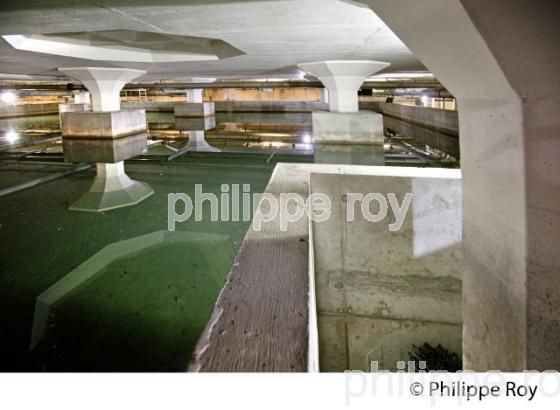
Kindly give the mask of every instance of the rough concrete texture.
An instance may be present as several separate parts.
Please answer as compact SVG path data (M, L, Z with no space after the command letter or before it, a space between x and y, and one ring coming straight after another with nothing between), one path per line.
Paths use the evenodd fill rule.
M141 154L146 149L147 143L147 133L139 133L115 139L91 138L79 138L63 137L63 149L65 160L69 162L85 162L108 163L114 163L126 160Z
M110 61L96 61L97 66L132 66L146 70L157 79L179 77L238 76L245 73L269 73L271 77L278 74L300 75L294 69L295 64L306 61L333 59L358 59L369 58L391 62L395 70L419 70L423 68L416 58L375 14L349 3L335 0L293 0L266 2L256 1L250 2L230 1L208 2L194 1L154 2L149 5L132 0L125 0L107 7L89 7L81 3L77 6L61 9L60 0L46 0L31 7L27 2L11 2L3 5L0 15L0 34L55 33L87 32L120 29L136 30L168 34L220 39L247 53L233 58L187 63L181 61L162 63L151 62L137 63ZM75 63L79 60L15 50L4 40L0 44L0 73L57 74L54 68ZM165 46L153 53L172 51Z
M411 168L407 176L362 175L332 175L311 173L311 193L325 193L331 200L332 215L326 222L313 222L313 247L315 255L315 273L319 327L320 367L322 371L367 370L372 360L381 361L380 368L395 370L397 360L407 360L413 344L420 345L427 342L435 346L440 343L449 350L460 354L462 338L461 301L461 283L463 264L461 245L461 190L459 172L455 170L437 170L440 177L422 177ZM383 194L394 193L400 205L406 193L413 193L413 199L400 230L391 233L388 226L395 221L390 206L387 218L375 223L366 220L361 213L359 204L354 204L355 220L347 223L348 193L361 193L365 195L372 192ZM370 206L371 213L376 213L380 206L374 200Z
M312 113L312 123L314 140L315 144L350 144L373 145L383 145L384 140L383 133L383 115L374 112L364 111L348 113L328 112L317 111Z
M305 217L291 224L287 231L281 231L278 216L271 221L264 223L261 230L255 230L254 222L245 237L214 308L212 315L196 346L193 358L188 367L188 371L199 372L305 372L308 368L308 221ZM281 164L276 167L265 192L277 198L282 192L293 192L307 198L309 173L299 166ZM258 206L259 212L267 212L268 201L261 201ZM294 212L297 205L293 202L289 212Z
M146 114L144 109L138 110L119 111L101 112L71 112L65 113L62 117L62 128L61 130L63 137L69 136L76 138L115 138L146 131L147 129Z
M59 104L59 122L61 130L62 128L62 117L64 113L71 112L78 112L91 111L92 107L90 103L71 103L67 104Z
M314 164L278 164L265 191L276 197L285 192L294 192L308 199L310 174L322 174L326 181L340 182L340 178L349 174L348 178L365 178L366 188L370 190L372 178L415 178L414 189L428 193L426 201L421 201L416 210L415 227L407 226L408 235L416 231L429 240L412 248L412 240L408 240L409 247L400 251L403 260L390 256L392 250L384 245L376 254L367 243L355 245L354 251L335 244L332 255L316 257L313 262L308 260L312 250L308 245L310 227L308 217L288 223L286 231L281 231L278 217L264 224L261 231L250 228L214 308L212 316L199 340L188 371L310 371L317 358L312 344L317 332L309 306L314 307L314 301L309 300L308 286L316 262L324 272L325 261L331 261L345 249L362 264L367 264L372 253L380 260L387 257L385 265L391 267L385 276L351 265L352 275L346 284L352 308L365 314L335 311L332 317L338 323L347 317L353 339L359 340L367 334L363 329L376 324L394 329L394 334L384 335L383 346L401 346L400 338L433 342L437 339L454 351L460 351L460 272L456 270L461 256L453 241L460 241L460 215L453 216L460 202L459 172L454 170ZM323 326L323 345L329 353L321 357L321 369L341 369L350 367L348 359L336 359L350 354L345 346L348 325ZM346 289L339 289L338 281L331 280L332 290L327 287L323 283L317 283L317 291L323 294L323 303L335 304L345 300ZM365 359L360 359L369 339L364 339L363 346L352 350L352 368L363 368ZM445 186L459 191L448 203L438 200L436 192ZM393 316L380 314L381 297L389 301ZM327 235L319 238L320 243L332 241L330 234L340 239L344 232L328 230ZM340 224L340 206L335 206L330 222ZM418 273L409 261L413 252L418 252ZM319 324L330 320L331 316L320 310ZM407 240L397 237L392 245L403 247ZM294 213L298 204L292 201L288 203L288 212ZM413 304L428 303L413 316L410 312L419 307ZM436 261L451 264L449 268L435 266ZM446 216L441 222L433 221L440 214ZM267 202L260 202L259 209L266 210ZM324 234L313 228L313 243L317 234ZM381 296L374 295L379 288L386 292ZM416 332L404 332L408 327L417 328ZM422 319L429 316L435 318L434 322ZM409 296L416 299L407 303ZM379 346L372 341L371 348ZM320 253L327 248L320 246Z
M174 103L174 113L175 117L199 117L214 116L215 112L214 102L190 103Z
M559 14L560 4L553 0L541 1L536 8L534 2L522 1L505 3L473 0L448 0L443 8L440 0L413 2L406 0L356 0L370 6L414 52L458 101L463 179L465 276L463 282L464 368L478 371L497 370L508 371L560 369L560 284L556 277L560 267L560 238L557 234L560 226L560 216L558 212L560 163L557 159L559 151L560 120L558 98L560 83L557 67L560 60L560 48L552 46L560 36ZM425 19L437 19L438 23L418 32L414 24Z

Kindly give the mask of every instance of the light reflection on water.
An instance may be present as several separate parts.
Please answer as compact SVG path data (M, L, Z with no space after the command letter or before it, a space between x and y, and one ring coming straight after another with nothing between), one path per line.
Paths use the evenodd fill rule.
M65 274L110 243L160 229L167 213L166 196L168 192L182 192L200 182L217 194L222 183L250 184L255 193L265 190L274 160L371 165L457 166L429 144L441 144L436 147L452 153L458 143L448 136L426 132L396 121L386 121L385 128L390 128L384 147L356 146L313 146L310 113L218 113L213 121L202 121L201 129L193 130L169 113L148 113L149 131L147 156L164 159L187 150L183 160L193 151L205 151L197 158L205 165L166 167L155 161L129 164L132 175L150 184L156 192L151 201L113 213L96 216L68 212L64 204L85 190L93 174L77 174L25 191L13 202L9 196L4 197L3 209L16 223L6 224L0 232L6 245L3 259L9 262L10 285L14 276L34 285L31 296L4 298L13 310L14 302L24 314L16 320L13 328L21 337L10 336L10 347L21 353L5 366L20 369L24 361L36 360L43 366L29 365L31 369L140 370L182 370L206 321L220 287L208 282L210 269L221 278L225 277L247 229L247 224L216 224L205 221L195 226L197 231L230 235L230 240L223 247L160 247L152 253L121 260L108 266L105 277L65 301L44 351L34 352L32 359L28 359L25 343L32 313L30 300ZM3 166L3 177L11 184L42 176L46 173L64 171L58 115L0 119L0 156L39 153L58 155L58 162L46 165L31 161ZM135 337L134 350L120 342L123 337ZM183 310L187 309L196 318L187 320ZM146 347L159 346L149 356ZM173 324L162 331L162 324ZM19 237L26 238L26 242L14 240ZM18 301L26 300L25 307Z
M217 113L215 117L200 119L175 118L173 113L162 113L148 112L147 116L149 130L148 155L171 155L174 150L181 150L189 147L189 138L198 140L196 144L191 143L189 150L197 151L196 146L205 147L200 151L233 154L277 154L299 156L300 160L307 156L309 162L371 165L458 167L459 148L458 138L388 117L384 118L386 141L384 148L365 146L314 146L310 113ZM0 119L0 152L21 152L62 153L58 115Z

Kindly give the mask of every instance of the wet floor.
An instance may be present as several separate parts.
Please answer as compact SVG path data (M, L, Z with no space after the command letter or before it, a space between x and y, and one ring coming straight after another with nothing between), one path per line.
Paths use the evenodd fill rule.
M250 184L252 192L263 192L276 162L323 162L380 165L458 167L453 137L416 132L407 124L387 121L385 147L321 147L313 145L310 114L218 114L212 123L185 124L175 120L171 113L149 114L148 152L126 163L126 171L131 178L148 183L156 193L137 205L98 214L67 211L68 205L89 190L94 176L94 168L79 172L17 192L0 196L0 299L0 370L97 371L183 371L209 316L218 293L248 228L249 222L211 222L206 207L201 222L191 220L177 225L177 231L215 235L221 239L213 243L165 243L125 255L100 265L95 275L72 292L63 295L51 306L46 333L37 347L29 351L36 298L110 245L167 229L167 194L179 192L194 195L194 185L202 183L205 192L220 193L221 184ZM74 165L64 163L57 115L0 120L0 191L67 170Z

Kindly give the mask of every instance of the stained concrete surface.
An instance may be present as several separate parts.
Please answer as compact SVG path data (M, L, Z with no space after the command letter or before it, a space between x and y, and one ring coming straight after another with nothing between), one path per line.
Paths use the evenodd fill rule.
M381 369L396 370L397 360L408 360L412 345L439 344L460 355L462 342L461 285L463 264L461 246L461 191L459 173L453 170L437 170L440 176L422 177L418 170L410 168L406 176L376 175L374 167L369 175L352 175L351 171L339 175L312 173L310 179L311 193L325 193L331 200L333 214L326 222L312 222L319 333L320 371L369 370L371 361L378 361ZM388 225L395 220L390 209L386 219L373 223L363 218L359 205L354 205L355 221L347 222L347 193L361 193L366 194L371 192L384 194L394 193L400 205L406 193L413 193L413 199L402 226L398 231L391 232ZM373 205L371 212L376 213L378 208Z

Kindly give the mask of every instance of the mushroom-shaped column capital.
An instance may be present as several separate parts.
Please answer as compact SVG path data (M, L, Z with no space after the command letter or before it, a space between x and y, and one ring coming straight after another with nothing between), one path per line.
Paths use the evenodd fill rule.
M299 64L299 68L311 75L319 79L329 91L329 103L331 112L358 112L358 102L357 91L367 77L389 66L389 63L370 60L332 60L326 61L314 62Z
M124 85L132 80L145 74L146 72L142 70L123 68L91 67L64 67L57 70L83 83L91 94L93 105L93 111L116 111L120 110L120 92Z

